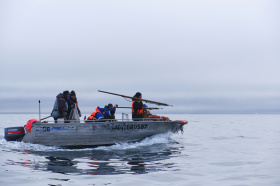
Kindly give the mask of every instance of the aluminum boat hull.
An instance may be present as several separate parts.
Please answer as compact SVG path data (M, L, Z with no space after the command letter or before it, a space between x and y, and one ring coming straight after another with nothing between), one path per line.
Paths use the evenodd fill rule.
M115 121L111 122L107 122L63 123L35 123L32 125L31 132L25 134L22 141L26 143L39 144L50 146L90 146L109 145L124 142L131 142L138 141L156 134L166 133L170 131L175 133L183 129L184 124L180 124L180 121Z

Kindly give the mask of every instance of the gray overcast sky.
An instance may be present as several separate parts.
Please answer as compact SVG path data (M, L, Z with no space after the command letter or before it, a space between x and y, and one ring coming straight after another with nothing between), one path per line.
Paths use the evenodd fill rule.
M107 0L101 1L91 0L0 0L0 112L38 111L38 99L42 100L43 111L49 113L56 95L64 90L76 90L81 110L87 113L91 112L96 106L103 106L109 102L118 103L128 107L130 103L119 97L98 93L97 90L111 91L132 96L138 91L143 92L143 98L173 104L174 108L167 108L161 112L185 113L280 113L280 1L276 0L214 0L210 1L202 0L198 1L180 0L144 0L139 1L121 0Z

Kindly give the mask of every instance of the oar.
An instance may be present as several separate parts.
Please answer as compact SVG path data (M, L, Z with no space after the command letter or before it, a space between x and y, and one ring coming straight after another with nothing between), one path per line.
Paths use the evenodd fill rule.
M53 116L50 116L46 117L40 120L44 120L50 117L51 117Z

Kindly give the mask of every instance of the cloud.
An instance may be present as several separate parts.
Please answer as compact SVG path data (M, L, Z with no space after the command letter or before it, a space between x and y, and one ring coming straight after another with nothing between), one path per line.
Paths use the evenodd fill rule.
M234 105L234 100L240 98L251 104L250 98L273 99L279 95L280 43L280 32L278 1L252 1L222 1L218 0L197 2L181 1L108 1L104 2L94 1L57 1L0 1L0 27L5 29L0 29L0 95L2 99L15 99L36 100L45 98L52 102L56 95L64 90L77 90L82 103L86 105L92 99L94 103L103 104L99 99L104 99L97 93L98 89L132 95L139 90L151 99L179 103L178 99L191 104L189 107L183 104L181 110L201 112L211 111L222 112L222 108L230 110L225 101L221 102L216 110L211 101L221 97ZM198 104L187 100L197 100Z

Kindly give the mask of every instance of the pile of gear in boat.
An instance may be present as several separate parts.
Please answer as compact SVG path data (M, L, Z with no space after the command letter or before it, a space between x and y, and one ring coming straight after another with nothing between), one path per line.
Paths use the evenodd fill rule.
M69 93L69 91L67 90L57 95L51 115L54 119L55 123L57 123L58 119L63 119L65 123L81 122L80 121L79 117L83 116L82 115L78 105L76 94L73 90ZM134 121L141 120L144 118L160 118L160 117L156 115L152 115L148 109L147 105L143 104L142 100L141 102L142 97L142 93L138 92L133 96L132 103L132 118ZM113 107L113 104L109 103L109 104L105 106L102 108L98 106L91 114L87 119L85 115L84 121L85 119L87 123L88 122L96 120L101 121L105 121L109 119L115 119L115 115L116 109L118 106L116 103ZM166 120L170 119L166 117L161 117L162 119Z

